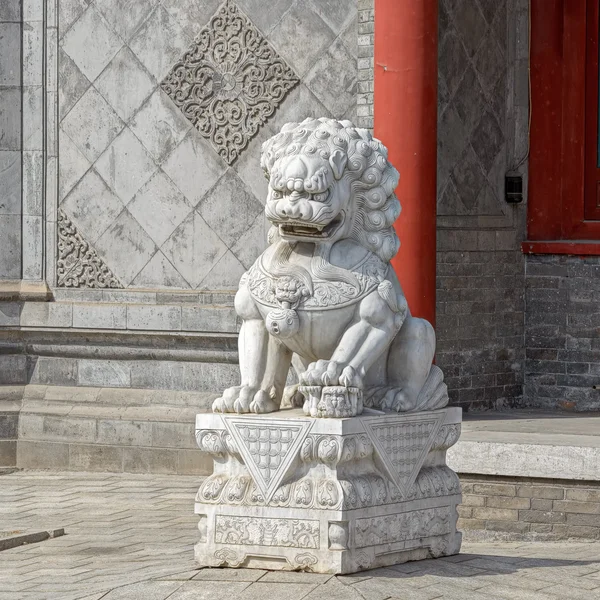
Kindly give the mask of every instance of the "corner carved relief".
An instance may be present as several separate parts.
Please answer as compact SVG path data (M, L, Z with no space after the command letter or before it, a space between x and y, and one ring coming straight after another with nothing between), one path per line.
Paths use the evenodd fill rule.
M58 249L57 272L57 286L71 288L122 288L123 286L110 269L99 256L96 251L81 235L73 223L62 209L58 209Z
M161 87L202 135L207 138L218 153L228 164L232 164L265 122L271 117L288 92L299 83L298 77L244 14L240 12L234 3L228 0L220 8L207 25L197 36L193 44L161 83Z

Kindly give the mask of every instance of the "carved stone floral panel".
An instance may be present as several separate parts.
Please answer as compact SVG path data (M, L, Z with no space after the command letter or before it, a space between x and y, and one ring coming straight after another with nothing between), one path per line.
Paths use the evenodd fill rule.
M273 114L288 92L299 83L298 77L236 5L228 0L220 8L207 25L196 37L193 44L161 83L161 87L181 110L185 116L212 145L222 158L231 166L260 128Z
M75 226L61 208L58 212L58 249L57 272L57 285L61 287L118 288L123 287L119 281L97 253L80 234Z
M319 522L314 520L265 518L234 516L224 516L220 515L216 517L215 542L232 545L252 545L275 546L303 548L310 548L315 549L319 547Z

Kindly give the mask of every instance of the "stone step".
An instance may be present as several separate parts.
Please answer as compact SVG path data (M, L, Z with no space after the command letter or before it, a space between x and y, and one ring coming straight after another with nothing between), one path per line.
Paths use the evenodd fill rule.
M212 472L212 463L197 448L194 435L194 422L197 413L209 410L215 394L148 390L85 388L42 386L25 386L20 410L16 451L16 466L22 468L143 473L204 474Z

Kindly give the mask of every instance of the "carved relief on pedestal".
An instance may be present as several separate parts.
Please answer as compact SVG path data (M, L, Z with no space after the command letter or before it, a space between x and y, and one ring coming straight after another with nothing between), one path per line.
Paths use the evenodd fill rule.
M421 413L423 414L407 417L391 416L384 420L377 418L365 419L363 423L377 451L379 456L392 480L397 485L403 496L407 495L420 470L444 419L443 413Z
M229 418L224 420L225 425L235 441L246 466L252 475L255 482L259 487L267 502L271 499L296 456L310 428L310 422L296 420L276 421L267 425L265 423L251 418Z
M354 534L354 540L357 547L376 546L426 537L442 536L451 532L450 510L446 507L441 508L433 508L369 518L357 519L355 523Z
M216 517L215 534L215 542L232 545L273 546L304 548L319 548L319 525L318 521L295 519L284 519L249 517L244 517L221 515Z
M431 450L445 450L451 447L458 442L461 432L461 423L455 423L457 424L445 425L441 427L433 443Z
M343 550L348 548L348 539L349 535L348 528L348 522L330 522L329 525L328 534L329 548L333 550Z

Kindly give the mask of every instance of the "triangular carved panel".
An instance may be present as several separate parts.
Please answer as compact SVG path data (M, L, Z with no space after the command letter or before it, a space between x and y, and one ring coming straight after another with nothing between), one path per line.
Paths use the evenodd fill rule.
M123 288L122 284L100 257L95 250L81 235L74 224L62 209L58 209L58 246L57 269L57 286L73 288Z
M239 451L254 481L265 497L265 503L268 503L282 481L291 464L297 456L303 442L312 426L312 422L305 420L284 419L267 421L263 418L251 417L223 417L225 426L236 442Z
M403 497L406 497L416 478L439 430L445 418L445 412L433 412L420 414L365 418L363 422L366 431L375 447L380 458L391 479L399 489Z

